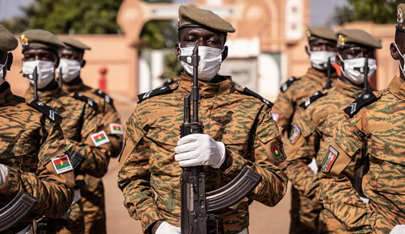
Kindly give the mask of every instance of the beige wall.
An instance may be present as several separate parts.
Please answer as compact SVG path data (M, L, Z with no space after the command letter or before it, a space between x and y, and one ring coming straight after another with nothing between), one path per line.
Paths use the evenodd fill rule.
M128 49L128 47L123 36L113 35L74 35L74 37L91 46L92 50L85 52L86 65L82 71L82 77L88 85L98 88L99 74L99 69L105 66L108 70L107 77L107 86L108 92L115 96L127 96L125 94L136 88L130 86L131 80L132 80L129 74L134 65L129 63L131 55ZM28 86L28 80L23 78L21 73L22 61L21 45L14 51L13 50L14 62L11 71L7 76L7 80L11 83L13 92L22 96ZM64 37L67 35L58 35L58 37Z

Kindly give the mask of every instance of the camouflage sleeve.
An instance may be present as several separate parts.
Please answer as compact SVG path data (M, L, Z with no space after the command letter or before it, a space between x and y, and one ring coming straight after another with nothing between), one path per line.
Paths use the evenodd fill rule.
M316 153L315 141L317 132L316 131L315 124L310 120L306 114L308 112L300 112L300 114L295 116L293 121L292 134L286 143L285 141L287 160L287 164L288 164L286 172L290 181L297 190L301 191L303 195L309 198L314 198L316 189L318 188L318 178L308 165L310 164Z
M328 147L328 154L325 158L321 167L322 174L320 176L322 177L321 190L323 193L319 195L319 199L327 210L334 214L334 216L340 220L347 230L352 231L363 231L360 233L369 233L370 229L370 223L368 215L369 211L366 205L360 198L357 192L352 185L356 164L356 159L361 158L360 151L362 146L363 134L358 127L359 120L353 119L351 121L341 121L333 132L334 138L334 142Z
M53 124L47 123L47 129L42 129L42 138L44 139L38 153L39 160L36 162L24 162L30 164L35 163L37 168L36 174L24 171L14 168L8 167L9 172L6 183L0 187L0 194L8 196L10 200L20 191L25 191L38 201L33 210L35 214L56 218L62 217L66 212L70 206L73 199L74 174L72 169L57 175L51 159L66 156L68 149L68 145L63 135L62 130L59 124ZM28 156L27 159L32 160Z
M287 129L289 127L291 119L294 113L295 104L292 98L290 90L285 91L287 92L280 92L276 100L272 109L273 116L279 127L283 129Z
M241 155L239 151L230 144L226 145L226 149L232 158L233 160L232 165L227 169L223 173L232 177L236 177L243 167L247 166L262 175L262 180L249 196L249 198L260 202L268 206L275 206L284 196L286 191L288 180L286 175L282 169L286 166L285 159L285 155L281 138L277 125L272 117L270 109L266 106L258 113L258 117L257 124L251 134L251 139L253 139L250 152L245 155Z
M84 156L85 160L81 164L79 170L82 173L90 175L99 178L103 176L107 173L110 156L110 151L111 145L108 137L105 131L105 127L102 123L101 116L97 115L96 111L91 107L86 105L84 112L83 121L81 131L81 135L82 137L80 142L71 142L74 146L74 150Z
M147 230L151 224L160 219L162 219L160 216L159 211L154 201L154 192L150 185L149 156L149 144L144 137L146 133L139 122L135 111L128 121L127 124L125 144L120 160L121 167L118 174L118 187L122 190L124 198L124 204L132 218L141 221L143 233Z
M123 127L121 124L120 116L116 110L111 104L105 103L104 107L103 116L103 122L106 127L106 132L109 138L111 146L111 157L116 158L114 157L118 157L122 149L123 139Z

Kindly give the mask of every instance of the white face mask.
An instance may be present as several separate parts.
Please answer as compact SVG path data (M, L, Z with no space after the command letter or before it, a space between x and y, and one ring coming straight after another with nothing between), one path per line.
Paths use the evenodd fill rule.
M4 64L0 64L0 85L1 85L3 84L5 80L4 73L4 68L7 64L8 56L7 54L6 61L5 60Z
M220 69L221 64L222 60L222 54L221 56L223 50L215 48L203 46L198 46L198 53L200 57L200 60L198 68L198 78L205 81L208 81L215 77ZM193 46L190 47L180 48L181 56L191 56L194 48ZM181 63L185 71L189 74L193 74L193 66L192 66L185 62L181 61Z
M332 65L335 62L336 52L324 51L309 51L309 46L308 48L308 52L310 55L310 60L313 67L319 70L326 70L327 68L327 64L329 57Z
M344 63L344 70L342 65L340 68L342 73L342 74L353 83L357 85L363 84L364 82L364 77L363 70L366 59L367 58L361 58L349 59L343 60L340 54L339 56L340 60ZM369 57L368 62L368 68L369 70L368 74L368 78L369 78L373 75L377 68L376 61L375 59L370 59Z
M33 74L35 67L37 67L38 76L37 87L39 89L45 88L54 78L54 73L55 69L54 67L55 63L54 62L38 60L33 60L35 61L23 61L23 67L22 71L24 75L28 76L31 84L34 85Z
M58 72L60 67L61 69L62 67L62 78L64 82L68 83L70 82L79 76L81 69L81 65L79 61L75 60L61 58L60 60L60 64L58 68Z
M403 68L400 62L400 60L398 60L398 63L400 68L403 75L405 76L405 65ZM398 52L403 59L405 64L405 57L400 51L396 44L394 44Z

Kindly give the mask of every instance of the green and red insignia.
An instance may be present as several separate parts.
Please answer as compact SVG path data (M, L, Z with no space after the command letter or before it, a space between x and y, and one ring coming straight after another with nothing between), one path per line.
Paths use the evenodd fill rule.
M96 147L97 147L104 144L109 142L109 139L106 133L104 132L106 131L101 131L91 135L91 138Z
M60 174L69 171L73 170L73 168L68 156L69 155L65 155L65 156L57 158L52 159L52 163L54 167L57 174Z
M322 172L329 172L333 164L336 160L339 154L338 151L331 146L329 146L328 154L327 155L323 162L322 167Z
M344 48L345 44L345 37L344 36L340 34L338 38L338 48Z
M403 24L403 19L402 12L401 8L398 8L397 11L397 27L402 28Z
M110 130L112 134L119 134L123 135L123 128L121 124L115 123L110 123Z
M29 45L29 42L27 37L23 34L22 36L21 34L21 44L23 48L23 49L27 49Z
M281 144L276 144L278 145L272 145L271 148L270 147L274 160L274 162L277 164L282 162L285 161L286 157L285 152L284 154L283 148Z
M297 125L296 124L292 124L293 127L290 134L290 140L291 144L295 144L299 138L301 134L301 132Z

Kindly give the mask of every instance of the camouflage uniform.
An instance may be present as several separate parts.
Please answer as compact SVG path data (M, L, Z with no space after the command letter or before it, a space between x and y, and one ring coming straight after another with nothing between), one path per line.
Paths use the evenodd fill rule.
M357 98L362 91L361 87L343 83L342 81L338 80L333 88L327 91L319 91L301 104L302 111L294 117L293 124L294 132L297 132L287 144L286 151L288 158L287 174L293 185L300 193L312 200L316 201L315 197L316 193L323 193L317 189L319 180L308 165L315 157L317 167L320 168L327 152L327 147L332 140L332 129L344 118L344 114L341 110ZM342 225L326 210L322 209L320 213L319 228L319 233L347 233Z
M363 100L356 100L356 104L352 104L344 110L348 115L346 121L341 122L334 132L334 141L328 149L337 151L334 157L324 163L322 170L328 178L328 183L323 185L327 192L322 197L326 208L344 223L349 230L358 233L388 233L396 224L405 224L405 188L401 185L405 182L404 169L405 164L403 159L405 139L403 136L404 132L405 108L405 82L399 77L395 77L386 90L373 93ZM363 203L353 186L355 170L360 166L362 156L370 159L370 168L367 174L363 177L362 184L363 193L369 200L368 204Z
M104 125L107 126L106 132L110 140L111 146L111 157L117 157L122 149L123 137L123 128L121 124L120 117L113 104L113 100L106 94L99 90L97 90L85 85L79 77L80 81L77 85L71 85L65 84L63 87L64 91L71 93L78 92L92 99L97 103L99 112L102 116ZM101 234L106 232L106 224L105 203L104 188L103 183L101 178L97 178L90 175L85 175L86 187L81 190L82 200L85 217L85 234L94 233ZM115 126L121 129L121 130L114 129Z
M206 175L206 190L210 191L223 186L229 182L241 171L244 166L251 168L262 175L262 180L251 194L238 203L217 213L219 217L219 233L233 234L239 232L248 227L249 223L248 206L253 199L269 206L274 206L282 199L286 191L287 178L284 172L273 162L277 158L271 151L271 146L283 147L277 124L272 119L269 106L253 96L244 95L241 88L236 91L230 77L221 77L223 81L216 83L198 82L201 88L200 113L201 120L204 125L204 132L212 137L216 141L220 141L225 144L227 151L233 159L232 165L225 172L211 167L205 167ZM180 179L181 170L174 158L174 151L180 132L180 126L183 121L184 104L183 97L191 91L192 80L183 72L179 82L156 90L148 95L141 95L137 97L147 99L139 103L135 111L128 121L126 133L125 144L120 162L122 166L119 172L119 186L123 193L125 199L124 203L133 219L141 220L143 233L157 220L164 220L176 226L180 226ZM165 92L166 94L153 97L156 93Z
M64 117L62 128L65 136L71 143L74 151L86 157L77 170L76 185L80 188L85 188L84 175L87 174L100 178L106 174L108 167L110 154L109 150L111 146L108 143L96 146L93 137L98 133L105 129L100 117L97 113L97 106L90 101L86 102L79 100L59 89L39 92L39 99L51 107ZM80 201L72 205L70 214L68 220L60 219L49 219L48 224L47 233L84 233L84 217L82 204ZM32 97L34 87L30 86L26 93L26 97Z
M27 193L38 201L30 215L19 224L11 229L7 232L14 233L26 227L32 219L39 218L43 215L56 218L63 216L69 208L73 198L73 193L74 179L73 170L57 175L52 163L52 159L65 156L69 148L68 144L63 135L59 120L52 121L42 113L27 104L25 99L21 97L13 95L7 82L4 82L0 87L0 120L1 124L0 137L0 163L6 165L8 169L7 181L0 188L0 208L4 207L18 192L23 191Z
M281 86L279 94L274 104L273 111L273 117L287 135L291 130L291 121L300 109L299 105L312 95L317 91L323 88L327 81L326 73L318 71L313 68L309 68L306 74L299 78L292 77L285 83ZM298 190L292 187L291 211L290 209L291 219L290 233L309 233L316 232L318 225L319 213L321 208L318 203L306 197ZM331 74L331 84L333 87L337 79L336 73ZM285 142L289 140L283 139Z

